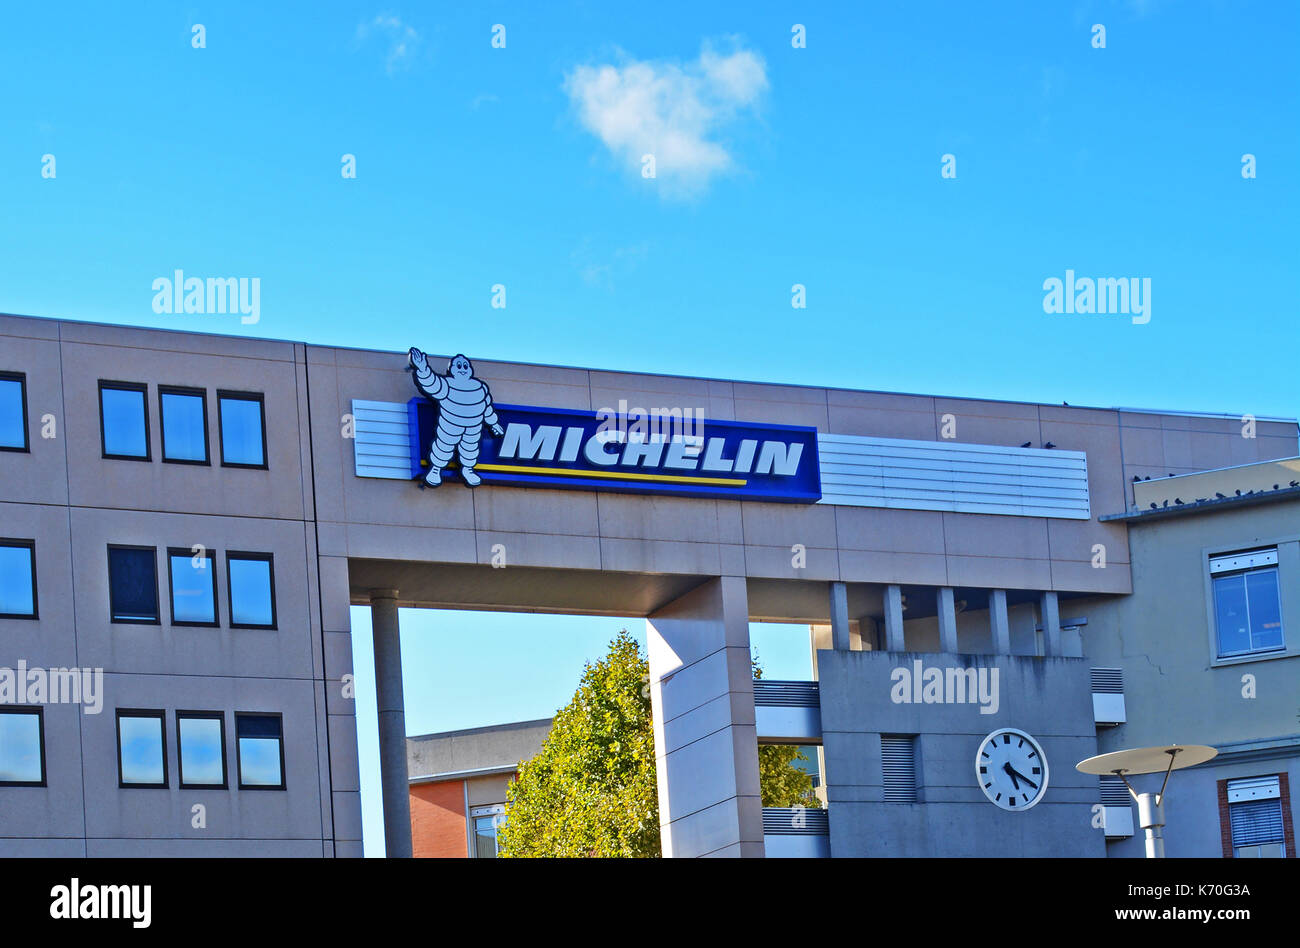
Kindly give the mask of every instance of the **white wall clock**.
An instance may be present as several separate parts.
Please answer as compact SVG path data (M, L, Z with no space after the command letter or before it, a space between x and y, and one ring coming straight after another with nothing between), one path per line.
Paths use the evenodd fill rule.
M977 780L985 796L998 807L1011 811L1023 811L1031 808L1041 800L1048 785L1049 771L1045 756L1039 743L1026 732L1012 728L1002 728L992 732L980 742L975 762Z

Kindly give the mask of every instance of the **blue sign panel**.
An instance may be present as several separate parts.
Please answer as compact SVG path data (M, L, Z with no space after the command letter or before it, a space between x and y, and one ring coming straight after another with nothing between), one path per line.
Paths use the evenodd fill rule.
M779 425L631 413L602 412L495 404L485 395L484 408L462 409L457 403L416 396L407 404L410 418L412 476L433 487L451 473L432 471L433 464L461 468L462 479L470 483L811 503L821 498L817 432L813 427ZM469 472L465 471L467 458L473 458ZM440 420L439 411L454 412ZM451 459L455 445L458 462Z

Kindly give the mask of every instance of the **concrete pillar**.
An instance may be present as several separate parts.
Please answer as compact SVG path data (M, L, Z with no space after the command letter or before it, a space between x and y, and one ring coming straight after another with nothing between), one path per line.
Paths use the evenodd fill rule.
M715 577L652 614L647 620L647 639L663 857L729 856L762 858L764 851L746 586L744 577Z
M1041 594L1041 603L1040 607L1043 631L1044 655L1049 656L1062 656L1062 638L1060 624L1058 598L1057 593L1053 591L1046 591Z
M1011 653L1009 622L1006 594L1005 590L996 589L989 591L989 601L988 612L994 653L1003 655Z
M847 588L845 582L830 582L830 614L833 649L848 651L851 647L850 625L848 613Z
M818 680L819 676L817 654L818 650L832 650L832 643L831 626L822 624L810 625L809 630L812 676L812 680Z
M378 722L378 743L380 756L386 854L390 858L412 858L411 829L399 622L396 590L374 590L371 595L371 601Z
M901 587L897 585L889 585L885 587L884 600L885 644L886 651L905 651L903 620Z
M957 632L954 590L948 587L942 587L937 590L937 612L939 631L940 651L946 653L953 654L957 652Z

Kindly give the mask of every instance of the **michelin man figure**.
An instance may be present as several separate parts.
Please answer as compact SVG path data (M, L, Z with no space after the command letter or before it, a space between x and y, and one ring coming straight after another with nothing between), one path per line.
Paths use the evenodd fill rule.
M441 482L444 470L454 453L458 456L464 481L470 488L479 485L482 478L473 470L478 459L483 426L487 426L499 438L504 432L498 422L488 386L474 376L472 363L463 355L456 355L450 360L447 375L438 375L430 368L426 354L417 348L410 348L409 359L417 386L423 394L439 405L437 429L429 450L429 469L422 482L429 487L437 487Z

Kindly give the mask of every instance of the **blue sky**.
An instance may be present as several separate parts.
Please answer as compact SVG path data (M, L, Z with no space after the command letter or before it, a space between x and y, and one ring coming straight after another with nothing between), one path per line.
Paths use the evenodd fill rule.
M0 46L0 311L96 321L540 362L910 392L1295 417L1300 198L1300 5L1218 2L941 3L553 3L320 3L273 9L264 4L28 4L5 9ZM547 715L566 699L581 667L623 623L496 616L472 620L433 613L408 621L408 696L411 733ZM1044 280L1077 275L1151 279L1151 319L1044 313ZM155 314L152 283L180 268L189 276L259 279L259 317ZM483 641L506 653L539 630L569 644L531 657L534 673L491 662ZM807 309L791 308L792 285L806 286ZM656 178L641 177L644 153L656 154ZM1242 178L1242 155L1255 155L1257 177ZM791 47L793 24L806 27L806 48ZM506 308L491 307L494 284L506 286ZM941 177L943 155L955 156L956 178ZM492 48L493 24L505 25L505 48ZM342 177L343 155L355 155L356 178ZM1096 23L1106 27L1105 49L1092 46ZM193 48L194 25L203 24L205 48ZM437 683L416 699L410 683Z

